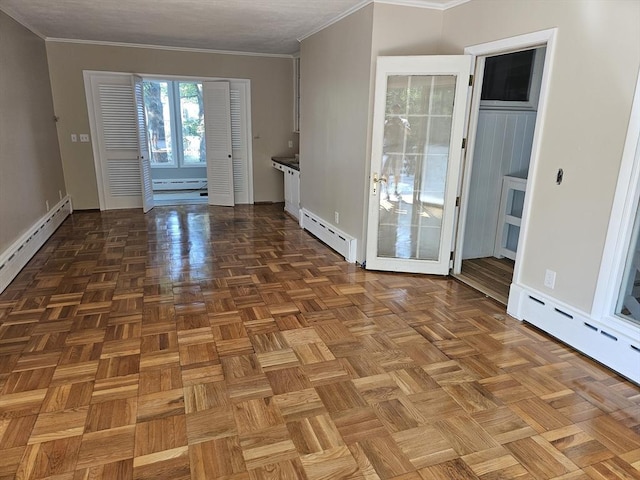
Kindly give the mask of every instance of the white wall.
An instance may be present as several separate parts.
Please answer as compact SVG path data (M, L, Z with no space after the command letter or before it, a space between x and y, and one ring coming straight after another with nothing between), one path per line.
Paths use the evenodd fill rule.
M466 219L463 252L463 259L481 258L493 256L499 212L503 176L508 175L526 178L528 169L536 117L536 111L518 111L480 110L475 145L469 193L467 201L468 207Z
M66 193L54 119L54 113L44 41L0 11L0 236L0 253L6 249L47 212L46 201L52 208Z

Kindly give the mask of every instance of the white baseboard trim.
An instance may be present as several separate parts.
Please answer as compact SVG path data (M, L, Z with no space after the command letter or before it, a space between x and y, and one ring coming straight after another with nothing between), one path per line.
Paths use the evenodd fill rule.
M207 184L207 179L191 178L185 178L183 179L152 179L153 191L170 190L200 190L206 188Z
M357 240L353 237L343 232L325 220L303 208L300 211L300 226L304 229L308 231L341 255L350 263L355 263L356 257Z
M540 292L512 283L507 311L511 316L529 323L539 328L579 351L635 382L640 384L640 326L636 326L628 322L612 320L603 321L599 319L592 318L589 314L573 308Z
M56 230L72 211L71 198L67 195L51 209L46 214L33 224L33 226L4 251L0 253L0 294L5 289Z

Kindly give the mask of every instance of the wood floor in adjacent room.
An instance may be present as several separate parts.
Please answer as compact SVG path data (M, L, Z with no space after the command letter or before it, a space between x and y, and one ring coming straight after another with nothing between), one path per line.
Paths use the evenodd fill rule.
M463 260L462 265L461 272L456 278L503 304L507 305L510 287L513 279L514 266L514 262L507 258L484 257L480 258Z
M502 479L640 479L640 388L552 339L506 316L504 307L453 279L366 271L345 262L281 212L281 205L216 208L199 205L157 208L145 216L140 211L75 212L0 297L0 478L73 480L90 479L396 479L401 480Z

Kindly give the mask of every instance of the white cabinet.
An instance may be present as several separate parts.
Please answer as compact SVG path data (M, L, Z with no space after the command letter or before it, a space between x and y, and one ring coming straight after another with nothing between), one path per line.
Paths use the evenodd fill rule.
M299 219L300 200L300 172L293 168L287 166L275 161L272 161L272 167L284 173L284 183L285 211L292 215L297 219Z
M520 230L522 213L524 205L524 198L527 180L520 178L509 176L504 176L503 181L498 222L497 227L494 256L499 258L506 257L515 260Z
M284 185L285 195L285 210L299 220L300 196L300 173L296 170L288 168L288 173L285 169L285 181Z

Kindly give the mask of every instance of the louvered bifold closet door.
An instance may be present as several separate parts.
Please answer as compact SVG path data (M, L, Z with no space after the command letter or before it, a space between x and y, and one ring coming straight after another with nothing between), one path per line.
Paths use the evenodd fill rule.
M137 116L131 75L104 74L92 76L91 80L96 127L96 141L98 148L98 160L102 175L102 187L104 199L101 209L139 208L142 204L142 196L137 127Z
M203 82L203 89L207 170L208 192L209 205L234 206L234 180L233 175L230 94L229 82Z
M100 194L100 209L105 210L124 208L136 208L142 206L142 191L140 181L140 164L138 158L138 137L136 127L136 110L131 75L107 74L94 74L90 76L92 114L95 124L93 131L96 160L96 167L101 171L98 179Z
M143 79L135 74L133 78L134 84L135 103L136 113L136 122L138 139L139 157L139 165L142 182L142 196L143 212L146 213L154 207L154 198L150 159L150 151L148 139L145 107L144 102Z
M249 169L248 140L247 127L246 108L247 97L246 84L230 82L230 91L231 125L232 143L233 179L235 202L237 204L251 204L249 179L250 175Z

